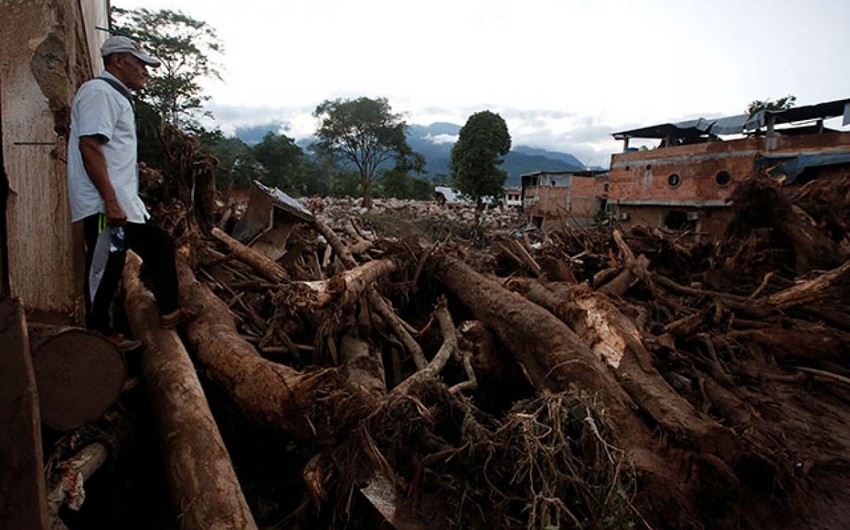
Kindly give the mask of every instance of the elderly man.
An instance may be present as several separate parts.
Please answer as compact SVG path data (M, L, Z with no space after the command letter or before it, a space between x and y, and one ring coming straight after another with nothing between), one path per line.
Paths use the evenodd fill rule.
M140 256L152 273L154 293L160 309L160 326L171 327L196 319L199 309L179 306L174 244L169 234L148 221L150 216L138 193L137 144L134 106L130 90L144 89L149 77L147 68L159 66L160 62L144 52L138 44L128 37L112 36L105 41L101 49L105 70L100 76L83 84L77 93L72 108L68 160L68 176L72 221L82 221L86 246L86 276L84 287L86 302L86 327L107 335L122 351L139 347L139 342L126 339L114 330L110 315L112 301L120 281L127 249L131 249Z

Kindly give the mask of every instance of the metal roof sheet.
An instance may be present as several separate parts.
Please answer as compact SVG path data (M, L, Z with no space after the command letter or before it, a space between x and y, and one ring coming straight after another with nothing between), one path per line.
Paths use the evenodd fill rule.
M751 116L745 114L711 119L701 118L674 123L666 123L635 129L613 133L614 138L620 140L628 138L646 138L661 139L669 137L680 138L687 138L698 137L711 134L721 135L726 134L740 134L748 131L752 131L764 126L767 121L767 116L773 116L776 123L787 123L817 119L825 119L850 114L850 98L817 104L777 111L763 110Z

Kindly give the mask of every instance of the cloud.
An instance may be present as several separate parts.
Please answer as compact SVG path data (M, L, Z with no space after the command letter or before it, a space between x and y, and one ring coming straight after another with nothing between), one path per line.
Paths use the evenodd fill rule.
M215 119L214 124L220 128L225 135L233 135L237 127L249 127L268 124L279 124L278 132L283 133L296 139L304 138L312 135L316 127L316 120L312 115L313 107L254 106L244 105L221 105L212 103L206 107L213 113Z
M435 135L431 134L427 134L424 138L436 144L452 144L458 141L458 135L442 134Z

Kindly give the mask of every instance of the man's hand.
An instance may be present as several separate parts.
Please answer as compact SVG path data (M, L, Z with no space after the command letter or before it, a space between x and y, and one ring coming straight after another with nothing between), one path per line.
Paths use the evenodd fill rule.
M125 211L117 200L105 201L106 209L106 221L109 226L121 226L125 224L127 220L127 217Z

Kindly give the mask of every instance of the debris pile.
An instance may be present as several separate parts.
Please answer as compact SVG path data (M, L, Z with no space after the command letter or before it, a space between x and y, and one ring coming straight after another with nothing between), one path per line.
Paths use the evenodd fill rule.
M353 200L311 199L292 205L275 190L261 189L246 206L221 208L208 223L197 222L179 201L158 212L184 243L180 255L181 298L205 306L204 314L184 330L183 344L197 367L253 518L261 527L394 528L844 528L850 516L850 431L848 348L850 336L847 185L810 185L791 197L765 177L755 176L735 196L736 217L724 242L695 242L682 235L641 227L625 234L612 225L591 230L567 227L546 233L527 228L514 214L451 212L429 203L378 200L371 210L360 209ZM150 352L172 356L174 334L153 329L155 307L143 285L144 268L135 263L125 270L126 306L134 331ZM209 499L174 493L174 481L199 479L204 461L221 462L220 450L170 460L164 444L174 503L184 521L195 521ZM186 416L160 436L173 437L198 427ZM174 392L174 386L147 386L152 394ZM161 407L155 414L169 418L177 412ZM232 512L244 518L237 498Z

